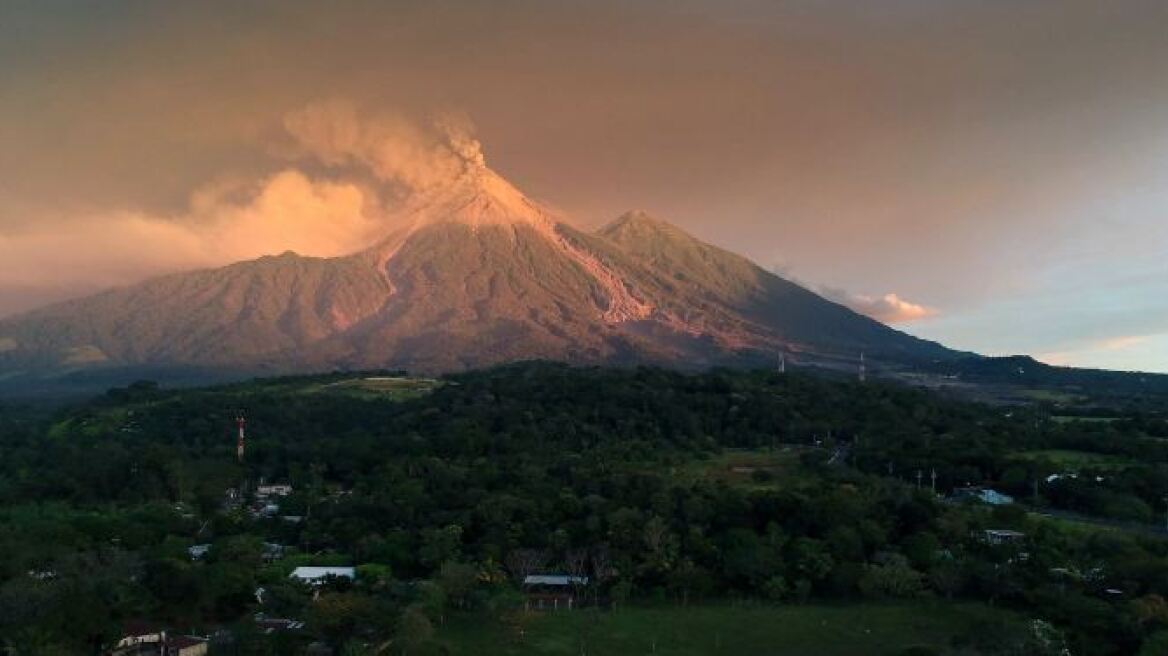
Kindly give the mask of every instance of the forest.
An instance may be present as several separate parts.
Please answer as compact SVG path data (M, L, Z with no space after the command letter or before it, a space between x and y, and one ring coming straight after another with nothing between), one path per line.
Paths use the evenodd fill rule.
M466 653L467 627L491 627L523 652L530 605L522 582L531 573L571 575L580 617L734 605L751 608L871 607L916 603L994 613L994 631L976 625L918 645L910 639L889 654L1160 654L1168 643L1168 538L1164 530L1168 492L1168 420L1152 406L1064 409L1052 403L997 405L976 403L891 383L833 380L797 372L591 368L532 362L426 380L391 371L264 379L215 387L171 390L143 381L67 407L0 405L0 654L104 654L135 621L209 638L211 654L374 653ZM308 586L288 576L298 566L353 566L356 577ZM969 489L992 490L1014 500L1000 505L958 500ZM271 511L254 501L261 485L290 485ZM583 628L570 632L571 653L583 653L602 636ZM291 618L303 624L298 630L264 631L262 618ZM246 452L237 459L236 418L246 418Z

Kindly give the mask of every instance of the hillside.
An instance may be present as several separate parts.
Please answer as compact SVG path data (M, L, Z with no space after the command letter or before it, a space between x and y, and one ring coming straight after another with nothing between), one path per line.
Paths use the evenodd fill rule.
M592 233L581 231L483 166L469 171L448 185L410 200L399 222L367 250L324 260L288 253L215 269L171 275L0 321L0 381L13 386L105 377L111 381L147 367L156 378L174 378L169 372L196 368L208 376L390 367L433 373L528 359L607 364L658 363L687 367L773 363L781 351L793 362L855 369L862 352L874 366L898 369L950 358L956 353L884 326L764 270L741 257L699 241L674 226L635 211Z

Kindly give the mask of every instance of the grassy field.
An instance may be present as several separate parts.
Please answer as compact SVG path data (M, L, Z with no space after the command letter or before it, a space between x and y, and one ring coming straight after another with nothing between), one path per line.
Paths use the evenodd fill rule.
M808 447L785 445L781 445L775 450L763 449L757 450L735 449L727 449L704 460L696 460L682 468L679 474L690 480L700 479L717 480L731 484L766 487L771 481L780 480L791 481L800 475L802 468L799 457L802 452L807 451ZM761 481L755 479L759 473L767 478Z
M1048 449L1017 452L1014 457L1029 460L1047 460L1062 468L1073 469L1086 467L1101 468L1117 468L1132 464L1130 460L1124 457L1080 451L1057 449Z
M1084 402L1088 400L1086 396L1051 389L1039 388L1029 388L1018 390L1019 396L1032 401L1054 403L1064 405L1071 405Z
M877 603L840 606L813 605L753 606L713 605L659 608L627 608L613 612L581 611L523 615L523 620L509 625L479 617L455 617L437 631L433 653L473 656L575 655L588 654L612 656L651 654L682 656L751 654L781 656L892 656L912 646L925 645L944 652L955 637L964 636L985 623L999 622L1014 616L980 604L915 602L891 604Z
M1051 419L1057 423L1072 423L1076 422L1093 423L1109 423L1119 421L1121 417L1101 417L1079 416L1074 416L1054 415Z
M429 393L442 384L439 380L424 378L377 376L373 377L356 378L325 384L308 391L317 392L335 392L398 400L405 400L422 396Z

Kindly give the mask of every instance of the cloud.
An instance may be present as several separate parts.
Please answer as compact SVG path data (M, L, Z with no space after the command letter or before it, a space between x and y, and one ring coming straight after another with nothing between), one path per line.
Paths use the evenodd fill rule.
M286 251L327 258L352 253L368 247L391 228L392 207L383 199L425 192L486 164L469 118L451 113L421 124L389 112L363 117L351 103L335 101L314 103L284 115L282 124L295 147L284 155L296 160L296 166L250 179L209 182L190 192L185 209L168 215L125 210L90 212L65 218L45 216L26 223L19 232L0 233L0 316L48 301L134 282L154 274L218 265Z
M931 317L938 313L935 309L903 299L897 293L887 293L882 296L872 296L854 293L836 287L820 286L814 290L829 299L846 306L854 311L885 323L904 323Z
M1156 353L1163 352L1168 341L1164 333L1159 334L1127 335L1090 339L1073 340L1060 346L1059 350L1037 354L1036 358L1049 364L1063 366L1081 366L1130 370L1146 370L1153 366L1157 358Z
M775 256L770 267L771 272L806 289L855 311L884 323L904 323L936 316L937 310L902 298L896 293L887 293L881 296L873 296L851 292L845 289L828 285L821 285L807 282L793 272L793 267L780 256Z
M369 244L384 228L376 195L354 183L311 179L300 171L287 168L252 184L211 184L193 192L187 211L177 216L160 216L124 211L44 221L25 231L0 236L0 315L32 306L29 290L36 290L48 297L62 297L62 290L87 291L134 282L148 275L207 266L213 266L289 250L312 256L334 256L354 252Z
M1107 351L1115 351L1128 349L1136 346L1148 341L1151 337L1147 335L1129 335L1125 336L1119 336L1102 340L1098 345L1099 349Z
M473 137L473 126L467 117L457 114L442 115L428 125L415 123L395 114L385 113L363 118L351 103L335 100L313 104L284 116L284 127L305 154L330 166L341 167L356 165L373 173L380 181L402 186L406 192L423 191L448 182L467 170L486 166L480 142Z

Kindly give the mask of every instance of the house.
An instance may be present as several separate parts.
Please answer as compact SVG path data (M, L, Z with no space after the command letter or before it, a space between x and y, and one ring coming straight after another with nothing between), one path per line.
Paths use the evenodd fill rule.
M166 637L165 631L151 624L141 621L132 621L125 624L122 631L122 636L112 647L108 653L112 656L125 656L143 654L160 654Z
M286 484L279 484L275 485L261 485L257 486L255 494L259 498L282 497L287 496L293 493L293 486Z
M1006 529L987 529L981 532L981 539L984 543L995 546L1018 543L1024 540L1025 534L1018 531Z
M27 575L32 579L40 581L47 581L54 580L57 576L56 571L51 569L29 569Z
M282 545L274 543L264 542L263 547L262 558L265 563L270 563L283 557L286 547Z
M280 512L280 505L273 503L269 503L265 504L259 505L252 512L253 517L262 518L266 518L275 517Z
M356 576L355 567L308 567L302 566L296 568L290 575L290 577L313 586L317 586L322 584L330 578L346 578L350 580L355 580Z
M180 635L169 635L166 631L144 622L130 622L123 628L123 636L107 653L111 656L205 656L208 652L208 639L203 637Z
M996 506L1013 504L1014 500L1013 497L1001 493L989 488L971 487L958 488L953 491L952 499L959 501L973 501Z
M211 544L199 544L189 547L187 550L191 560L200 560L205 557L211 548Z
M257 629L264 634L270 634L278 632L299 630L304 628L304 623L300 621L281 618L269 618L262 614L257 614L254 619Z
M162 653L162 656L205 656L208 652L208 639L194 636L180 636L167 637L165 641Z
M525 609L530 610L554 610L565 609L570 610L577 605L576 592L579 588L587 585L589 581L588 577L559 574L527 575L523 582L523 590L526 598Z

